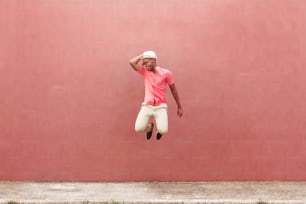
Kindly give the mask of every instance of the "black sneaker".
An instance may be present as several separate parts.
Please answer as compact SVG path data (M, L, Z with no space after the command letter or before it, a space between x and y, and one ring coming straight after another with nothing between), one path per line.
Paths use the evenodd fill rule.
M148 132L146 132L146 137L148 141L151 137L153 132L154 127L154 123L151 123L151 130Z
M162 134L158 133L156 134L157 140L160 140L162 136Z

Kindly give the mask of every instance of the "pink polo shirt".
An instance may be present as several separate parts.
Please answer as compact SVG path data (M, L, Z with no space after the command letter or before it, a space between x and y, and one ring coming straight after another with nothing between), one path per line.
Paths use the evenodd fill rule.
M166 89L167 85L171 85L174 84L174 81L172 73L168 70L160 67L158 66L155 68L157 72L148 71L145 67L141 66L138 71L144 78L145 88L145 94L144 103L148 105L152 105L155 106L166 103Z

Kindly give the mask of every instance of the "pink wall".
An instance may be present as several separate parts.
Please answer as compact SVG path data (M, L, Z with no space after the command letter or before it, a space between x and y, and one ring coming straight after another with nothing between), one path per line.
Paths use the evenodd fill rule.
M259 180L306 180L306 17L306 2L302 0L195 0L188 1L174 0L126 0L0 0L0 180L105 181L140 181L151 180L174 181ZM170 126L169 133L160 141L146 141L145 136L134 132L134 122L142 100L144 91L142 78L131 70L128 64L129 59L148 49L155 50L159 56L159 64L173 71L186 115L180 119L175 116L175 102L168 91Z

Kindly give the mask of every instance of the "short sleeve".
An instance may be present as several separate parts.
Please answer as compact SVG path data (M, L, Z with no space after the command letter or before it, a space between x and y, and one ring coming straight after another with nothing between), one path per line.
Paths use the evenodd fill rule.
M167 77L166 80L167 78L167 83L170 85L174 84L174 79L173 74L169 71L166 76Z
M139 74L144 75L146 70L143 66L140 66L139 70L138 68L138 73L141 73Z

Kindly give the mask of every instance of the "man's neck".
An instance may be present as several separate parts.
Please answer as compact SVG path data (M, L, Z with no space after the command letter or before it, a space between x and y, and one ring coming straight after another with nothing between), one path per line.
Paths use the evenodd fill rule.
M156 73L156 67L158 66L155 66L151 71L151 72Z

